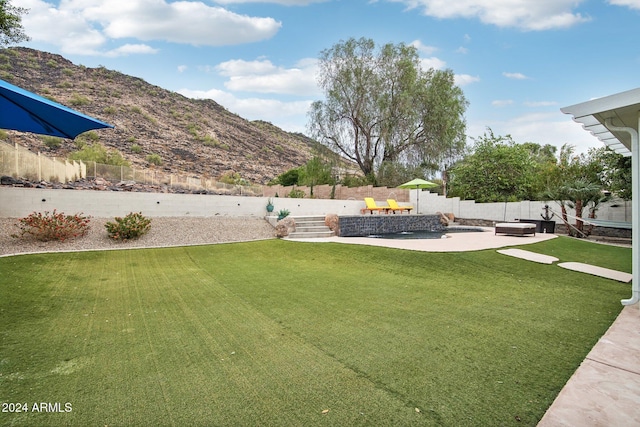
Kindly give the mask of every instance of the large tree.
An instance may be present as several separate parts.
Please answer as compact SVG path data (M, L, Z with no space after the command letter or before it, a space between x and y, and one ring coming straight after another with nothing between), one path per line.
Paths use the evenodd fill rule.
M538 145L525 145L515 143L510 136L496 136L490 128L482 137L474 139L473 152L457 163L449 172L449 195L484 202L531 200L536 192L537 169L539 165L531 151L543 151L542 148L534 150Z
M325 95L325 100L314 102L309 113L310 118L309 129L313 136L321 142L356 162L364 174L375 183L377 168L384 162L395 162L425 168L437 168L459 155L465 148L465 127L464 114L468 104L461 90L454 84L453 73L449 70L422 69L417 51L414 47L403 44L387 44L377 49L373 41L365 38L353 39L340 42L320 54L318 82Z
M24 8L14 6L7 0L0 0L0 47L4 47L10 44L14 44L29 40L22 26L22 15L26 14L28 10Z

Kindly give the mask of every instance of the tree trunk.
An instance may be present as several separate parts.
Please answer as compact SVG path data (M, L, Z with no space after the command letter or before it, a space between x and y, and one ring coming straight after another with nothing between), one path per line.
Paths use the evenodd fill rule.
M584 224L582 220L583 208L583 201L581 200L576 200L575 208L576 218L576 227L581 233L583 230L583 224Z

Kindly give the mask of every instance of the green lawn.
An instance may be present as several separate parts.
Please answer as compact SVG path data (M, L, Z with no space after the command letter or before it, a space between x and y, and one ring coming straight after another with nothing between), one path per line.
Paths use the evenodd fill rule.
M0 259L0 402L27 403L27 413L0 413L0 425L145 426L268 426L357 425L534 426L582 360L622 309L620 299L630 297L630 285L500 255L493 250L463 253L426 253L351 245L269 241L180 248L31 255ZM631 272L631 249L597 245L564 237L522 248L560 257L561 261L578 261ZM71 412L32 412L34 402L71 403Z

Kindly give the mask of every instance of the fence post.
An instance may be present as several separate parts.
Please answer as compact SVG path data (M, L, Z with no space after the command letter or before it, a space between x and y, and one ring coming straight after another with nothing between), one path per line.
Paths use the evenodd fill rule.
M38 181L41 182L42 180L42 176L41 157L41 153L39 150L37 154L38 164Z
M18 149L18 145L16 141L14 144L15 145L14 148L15 148L14 153L15 164L16 178L17 178L20 176L19 171L19 166Z

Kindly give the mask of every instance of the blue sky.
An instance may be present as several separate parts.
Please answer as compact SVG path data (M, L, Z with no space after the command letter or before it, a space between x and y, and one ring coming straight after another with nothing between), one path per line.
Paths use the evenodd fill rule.
M210 98L245 118L266 120L288 131L305 132L309 104L323 97L315 83L315 63L321 51L347 38L371 37L379 45L391 42L416 45L424 66L452 70L470 105L466 115L468 137L480 137L489 126L497 136L510 134L517 143L531 142L556 145L573 144L580 153L602 144L559 111L561 107L640 87L640 0L229 0L213 1L125 0L12 0L13 5L30 9L22 22L31 40L25 46L62 55L73 62L90 67L105 66L190 97Z

